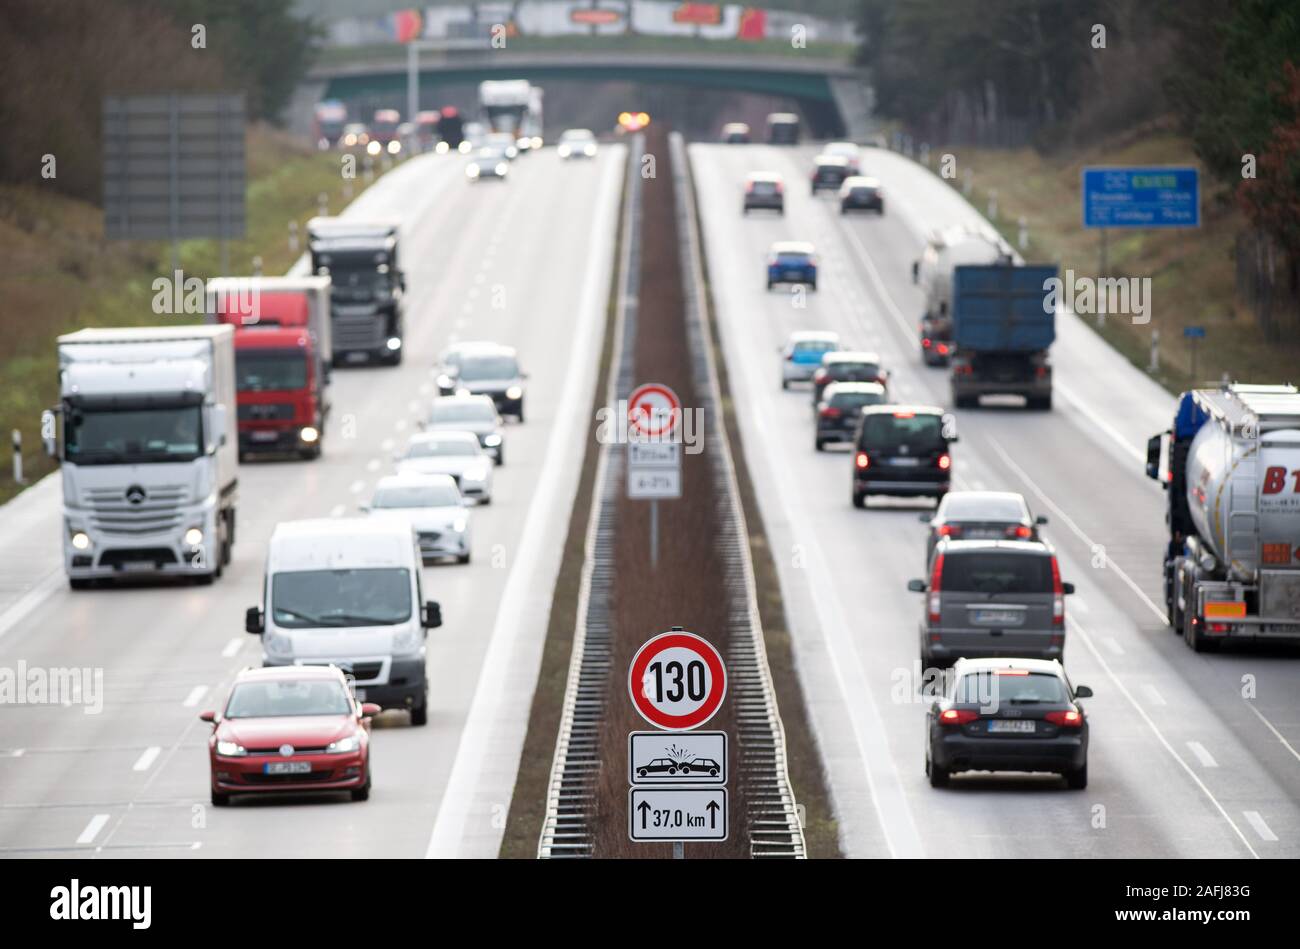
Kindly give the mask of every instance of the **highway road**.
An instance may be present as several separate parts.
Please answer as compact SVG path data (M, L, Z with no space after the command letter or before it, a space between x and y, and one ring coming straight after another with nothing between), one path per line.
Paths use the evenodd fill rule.
M252 462L240 466L238 533L233 566L211 587L160 585L71 592L59 560L60 497L57 477L41 483L0 511L0 668L84 667L103 670L102 711L89 715L82 706L14 705L0 714L0 855L229 856L496 856L508 809L586 434L607 304L623 158L622 146L603 149L595 162L562 163L551 149L516 161L509 183L468 184L460 156L423 156L401 164L355 201L349 216L400 216L409 293L403 366L337 370L323 458L315 462ZM473 563L425 568L426 595L441 602L445 626L429 632L430 720L426 728L411 728L404 713L390 711L376 721L372 753L374 788L370 802L354 805L345 797L239 801L222 811L208 806L207 734L198 712L216 706L237 669L260 662L260 642L243 631L243 610L258 602L266 541L277 521L355 513L435 393L431 369L440 349L457 339L491 338L517 347L528 378L528 422L507 426L508 463L497 471L493 504L473 512Z
M1044 533L1058 548L1063 576L1079 589L1067 602L1066 666L1075 682L1092 686L1090 786L1072 793L1055 776L964 775L945 790L931 789L923 773L925 707L909 684L919 659L917 627L922 598L905 590L907 579L924 576L924 528L916 520L933 502L872 499L866 512L851 508L848 451L814 452L810 395L805 387L780 388L778 349L792 329L835 329L847 346L881 353L895 399L951 406L946 373L921 364L915 334L923 300L909 273L929 228L973 220L978 215L955 191L924 168L896 154L867 149L862 165L883 182L888 214L842 218L834 195L809 196L807 181L816 147L695 145L690 150L713 295L747 462L777 565L800 674L840 825L842 845L849 856L1010 857L1300 857L1300 657L1257 648L1196 655L1164 623L1160 562L1165 539L1161 490L1142 473L1145 439L1170 423L1174 401L1071 314L1061 315L1053 356L1057 407L1050 413L1026 413L1013 400L955 413L960 441L953 450L956 487L1018 490L1050 523ZM764 290L764 259L770 243L784 239L813 241L821 259L818 289L801 308L787 288ZM787 180L785 216L741 212L741 183L747 171L780 171Z

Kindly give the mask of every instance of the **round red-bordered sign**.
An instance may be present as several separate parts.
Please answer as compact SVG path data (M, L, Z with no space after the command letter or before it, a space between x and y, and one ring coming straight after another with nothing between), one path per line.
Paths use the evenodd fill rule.
M674 431L681 415L681 402L674 390L662 384L652 383L638 386L628 397L628 420L630 428L635 434L651 438L665 438Z
M717 713L726 695L726 671L721 655L709 642L691 632L675 629L651 638L636 653L629 668L629 692L634 708L645 720L659 728L677 731L691 730L707 722Z

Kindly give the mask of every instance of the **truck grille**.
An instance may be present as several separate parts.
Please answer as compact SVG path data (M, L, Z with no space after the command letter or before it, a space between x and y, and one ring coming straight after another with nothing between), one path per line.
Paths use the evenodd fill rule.
M240 421L292 420L294 416L294 406L290 403L270 403L266 404L239 404L237 414Z
M144 498L136 505L127 500L127 488L102 488L88 489L84 495L85 503L91 510L90 522L95 529L107 534L123 536L135 536L174 530L180 526L181 515L178 509L186 500L187 491L184 485L164 485L147 489Z
M340 315L336 313L333 320L333 345L335 350L342 351L365 350L369 351L384 349L386 340L386 327L384 317L378 313L370 313L354 315Z

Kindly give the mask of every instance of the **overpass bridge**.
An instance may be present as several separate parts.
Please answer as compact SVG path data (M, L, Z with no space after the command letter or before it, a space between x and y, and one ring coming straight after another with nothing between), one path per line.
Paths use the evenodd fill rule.
M797 102L813 135L865 138L872 130L866 73L851 64L814 56L686 53L582 50L548 51L515 51L483 48L478 43L474 49L424 49L419 56L420 101L430 104L440 102L440 86L470 84L492 79L524 78L544 87L548 81L565 80L589 83L624 81L654 86L698 88L789 97ZM316 66L309 75L310 94L318 98L363 99L389 98L405 102L408 66L401 60L388 58Z

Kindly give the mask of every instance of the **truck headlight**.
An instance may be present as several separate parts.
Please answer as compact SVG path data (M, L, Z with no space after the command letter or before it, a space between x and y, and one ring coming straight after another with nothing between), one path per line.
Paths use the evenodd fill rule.
M450 149L449 144L445 141L439 141L434 148L436 154L446 154Z
M89 536L85 532L78 531L72 534L70 542L74 549L81 550L86 550L90 548L91 544Z
M506 175L508 169L506 163L498 163L495 167L495 172L498 176L502 176Z
M196 527L188 529L184 535L184 542L191 547L198 547L203 541L203 531Z
M523 389L519 386L511 386L506 391L506 397L511 400L517 400L523 397Z
M247 756L248 752L245 748L234 742L228 741L218 741L216 744L216 751L217 755L225 757L234 757Z
M483 443L485 447L497 447L501 445L502 441L502 436L495 434L489 434L484 439Z
M290 637L268 631L262 636L264 649L268 654L284 658L292 655L292 641Z
M531 143L531 147L534 149L539 149L543 147L543 139L539 136L532 138Z
M393 140L388 143L387 149L390 154L398 154L401 149L401 143L397 140Z
M354 734L330 743L325 749L325 754L340 754L358 751L360 741L359 736Z
M462 141L458 147L458 152L468 154L472 147L471 144L467 141Z
M367 153L373 156L376 156L380 154L382 150L381 144L377 141L370 141L367 146Z
M402 340L397 337L389 337L386 344L388 349L391 351L395 351L401 348L402 344Z
M304 426L300 432L300 438L303 442L309 444L314 443L319 440L320 435L319 431L313 426Z

